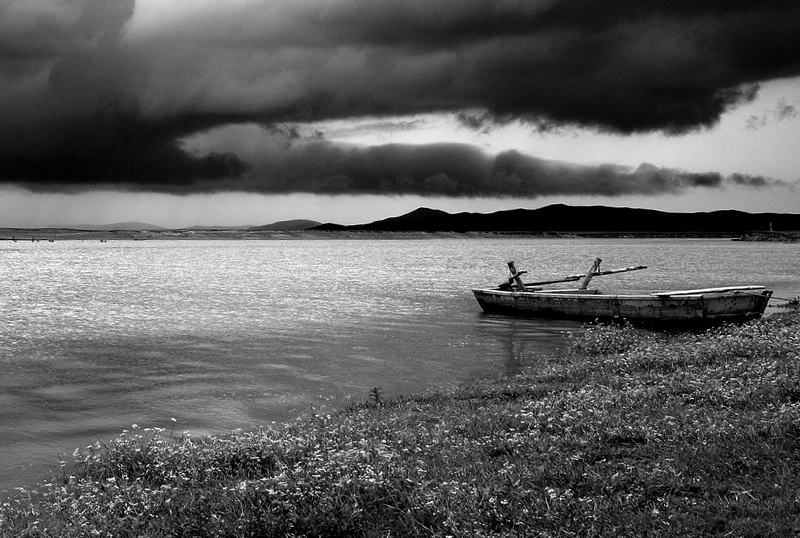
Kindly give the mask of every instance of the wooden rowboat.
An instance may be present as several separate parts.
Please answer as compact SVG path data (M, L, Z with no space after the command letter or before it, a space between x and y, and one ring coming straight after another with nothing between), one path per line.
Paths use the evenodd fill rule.
M635 323L651 325L707 325L724 322L735 322L761 317L773 292L762 286L735 286L693 289L637 294L604 294L596 289L589 289L588 285L593 277L642 269L647 267L641 266L599 272L600 261L599 257L585 275L570 275L562 279L530 283L523 283L520 277L525 271L517 271L512 261L508 263L511 274L507 282L493 288L472 290L481 308L486 312L521 316L589 320L625 320ZM573 289L544 289L544 285L581 280L579 286Z

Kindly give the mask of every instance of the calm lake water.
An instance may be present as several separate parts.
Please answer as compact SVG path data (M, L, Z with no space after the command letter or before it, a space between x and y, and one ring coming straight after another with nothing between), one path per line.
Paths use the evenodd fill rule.
M388 397L421 391L439 385L514 374L543 355L564 346L563 332L581 328L577 323L528 320L482 314L469 287L497 284L506 278L506 261L514 259L531 280L554 278L585 271L596 256L604 258L603 269L646 264L651 269L596 279L596 285L607 291L657 290L744 284L766 284L781 298L800 297L800 246L794 244L733 242L726 240L686 240L459 238L434 236L428 239L343 240L191 241L0 243L0 495L14 486L29 486L45 479L61 453L70 462L73 450L99 440L105 443L130 426L172 428L197 434L216 433L283 421L325 406L365 400L376 386Z

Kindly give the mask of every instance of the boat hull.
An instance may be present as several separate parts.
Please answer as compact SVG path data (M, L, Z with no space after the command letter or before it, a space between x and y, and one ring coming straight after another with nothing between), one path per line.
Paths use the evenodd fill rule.
M496 289L473 289L473 293L484 312L521 316L587 320L627 320L634 323L657 324L710 324L740 321L761 317L773 292L769 290L735 290L712 293L702 293L687 295L604 295L592 290L584 290L580 293L537 291L504 291Z

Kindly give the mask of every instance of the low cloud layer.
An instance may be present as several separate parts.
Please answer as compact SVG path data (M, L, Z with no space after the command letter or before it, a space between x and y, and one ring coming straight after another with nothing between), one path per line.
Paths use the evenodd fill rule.
M371 192L506 196L564 193L670 192L692 186L721 186L730 181L757 185L766 179L684 174L645 167L629 173L614 167L578 167L548 163L510 152L489 158L473 148L384 146L361 150L325 144L306 145L278 159L266 154L258 161L246 161L236 153L189 154L181 148L181 139L227 124L303 122L339 118L463 111L466 124L520 120L539 126L566 124L622 133L658 131L677 134L714 124L725 111L755 97L759 82L800 74L800 49L796 45L800 14L795 0L751 2L610 0L601 4L574 0L489 1L399 0L248 0L183 2L159 0L65 0L58 3L13 1L0 7L0 181L46 190L97 185L118 185L145 190L185 192L237 188L262 192Z
M735 174L725 177L717 173L694 173L657 167L647 162L635 168L610 164L580 165L536 158L513 150L491 155L472 145L448 143L422 145L394 144L367 147L355 146L292 137L288 140L279 137L265 147L243 176L222 181L214 180L197 182L188 187L192 191L210 191L229 190L276 194L299 192L322 194L418 195L436 197L535 197L557 195L590 195L607 196L677 194L693 188L725 188L731 186L758 188L785 184L764 177ZM159 190L179 194L188 192L184 185L161 185Z

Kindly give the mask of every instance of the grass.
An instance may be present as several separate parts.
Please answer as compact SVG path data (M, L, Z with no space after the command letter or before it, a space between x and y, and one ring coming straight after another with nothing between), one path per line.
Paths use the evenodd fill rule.
M800 529L800 311L793 310L740 326L727 326L702 333L655 334L617 327L594 326L579 337L570 337L570 349L518 377L447 388L407 398L386 400L376 388L367 402L330 414L313 414L281 427L202 438L176 437L162 429L131 429L110 443L78 451L61 476L32 495L27 492L0 507L0 536L218 537L339 536L543 536L798 536Z

